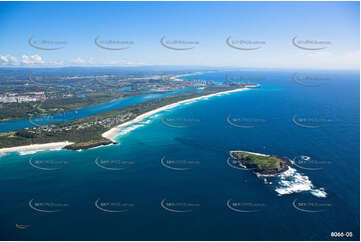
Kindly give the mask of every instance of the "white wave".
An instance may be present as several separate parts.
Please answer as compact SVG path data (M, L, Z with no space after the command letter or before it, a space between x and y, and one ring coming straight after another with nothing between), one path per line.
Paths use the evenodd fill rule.
M30 150L18 151L19 155L21 156L33 154L40 152L47 151L58 151L62 150L62 147L58 147L56 148L47 148L34 150Z
M267 180L268 179L264 178L264 184L272 184L272 182Z
M43 150L31 150L29 151L18 151L19 155L24 156L25 155L34 154L38 152L45 151Z
M121 130L116 136L117 137L119 137L129 133L134 130L140 127L146 126L145 125L150 123L153 120L151 119L146 119L148 120L141 121L133 124Z
M301 160L302 159L307 161L310 160L311 157L307 156L301 156Z
M95 146L97 147L89 148L88 150L98 149L99 148L108 146L112 146L115 144L111 143L110 144ZM79 150L82 151L84 150Z
M296 193L309 191L311 194L317 197L326 197L327 195L323 188L318 188L320 189L315 188L308 176L305 176L301 174L295 169L291 167L289 167L289 169L279 175L278 187L274 190L280 195L282 195Z
M48 150L50 151L59 151L63 149L62 147L57 147L59 148L54 148Z
M119 133L118 133L121 128L141 122L143 119L148 118L152 116L157 113L176 108L181 106L182 105L191 101L194 101L207 99L214 96L218 96L235 92L238 92L248 90L248 88L237 88L239 89L235 89L218 93L214 94L209 94L204 96L188 99L190 100L184 100L164 106L142 114L138 116L134 119L126 122L115 127L103 133L102 136L105 138L112 140L116 137L124 135L124 134L129 132L129 129L133 130L136 128L131 127L130 129L126 128L126 130Z
M145 126L143 125L133 125L131 126L130 126L126 128L119 132L119 135L118 133L117 137L122 136L140 127Z
M325 197L327 197L327 193L325 192L324 188L320 188L318 189L314 189L310 191L311 194L317 197L327 198Z

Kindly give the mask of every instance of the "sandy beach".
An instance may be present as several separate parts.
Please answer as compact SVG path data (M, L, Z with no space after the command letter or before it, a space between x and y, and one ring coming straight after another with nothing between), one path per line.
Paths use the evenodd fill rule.
M39 150L58 149L58 148L60 149L68 145L73 144L73 143L66 141L62 142L60 142L41 144L36 144L24 146L20 146L8 148L4 148L0 149L0 153L14 152L25 151Z
M170 77L170 80L179 81L183 81L185 80L179 78L189 76L195 75L198 75L208 73L217 72L215 71L206 71L204 72L198 72L183 74L181 74Z
M210 97L223 95L225 94L242 91L247 90L249 89L247 88L238 88L240 89L235 89L233 90L216 93L203 96L190 99L183 100L178 102L161 107L145 113L138 116L134 119L121 124L107 131L102 134L103 137L111 140L114 141L114 139L117 135L121 129L138 122L152 115L165 110L171 109L185 103L192 102L197 100L206 99Z
M182 81L184 80L179 78L181 77L184 77L194 75L198 75L203 73L201 72L193 72L195 73L190 73L177 75L170 77L170 80L177 81Z
M161 107L145 113L138 116L134 119L126 122L115 127L107 131L102 134L103 137L113 141L113 140L121 130L121 129L138 122L159 112L166 110L171 109L180 105L198 100L205 99L215 96L218 96L230 93L242 91L249 89L247 88L240 88L232 90L216 93L203 96L184 100L171 104ZM63 142L58 142L42 144L37 144L7 148L1 148L0 153L16 152L33 151L38 151L54 149L60 149L68 145L74 144L71 142L65 141Z

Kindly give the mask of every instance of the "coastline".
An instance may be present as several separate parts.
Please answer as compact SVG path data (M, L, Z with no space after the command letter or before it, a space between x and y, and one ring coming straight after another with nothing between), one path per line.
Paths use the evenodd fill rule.
M117 142L114 139L119 133L121 129L131 125L151 116L159 112L166 110L171 109L180 105L183 104L195 101L209 98L214 96L218 96L226 94L248 90L250 88L238 88L236 89L210 94L194 98L184 100L161 107L142 114L138 116L133 119L114 127L107 131L102 134L102 138L103 137L113 142ZM61 142L56 142L41 144L35 144L22 146L18 146L6 148L0 148L0 154L3 154L12 152L35 151L41 151L55 149L62 149L67 146L74 144L73 142L65 141ZM102 144L101 146L93 147L91 148L95 148L103 146Z
M204 73L202 72L195 72L193 73L181 74L170 77L170 80L177 81L183 81L185 80L179 78L189 76L195 75L199 75Z
M159 112L166 110L171 109L180 105L188 102L193 101L209 98L210 97L222 95L230 93L248 90L248 88L237 88L239 89L234 89L232 90L215 93L194 98L184 100L171 104L155 109L140 115L135 118L131 120L121 124L103 133L102 136L103 137L115 142L114 138L115 138L121 129L128 126L138 122Z
M0 153L5 153L14 152L25 151L42 150L57 149L61 149L66 146L69 145L74 144L71 142L66 141L62 142L58 142L41 144L35 144L23 146L19 146L8 148L2 148L0 149Z
M183 81L185 80L179 78L189 76L195 75L199 75L207 73L218 72L216 71L202 71L204 72L200 71L202 72L197 72L182 74L177 75L170 77L170 80L177 81Z

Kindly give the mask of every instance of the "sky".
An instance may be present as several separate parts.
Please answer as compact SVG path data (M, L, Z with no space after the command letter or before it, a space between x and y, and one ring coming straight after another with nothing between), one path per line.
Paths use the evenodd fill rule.
M0 66L131 66L154 65L186 65L224 67L302 69L360 69L360 9L359 2L81 2L1 2L0 7Z

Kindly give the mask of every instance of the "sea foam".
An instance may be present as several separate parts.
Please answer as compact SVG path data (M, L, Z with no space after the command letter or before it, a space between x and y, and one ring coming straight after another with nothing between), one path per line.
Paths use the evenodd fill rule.
M323 188L315 188L308 176L303 175L299 173L295 168L289 167L290 168L286 171L280 174L279 177L278 185L275 190L279 195L282 195L296 193L309 191L313 196L325 198L327 195Z
M119 137L129 133L130 132L140 127L146 126L145 125L150 123L152 121L151 119L147 119L147 120L140 121L135 123L131 125L126 127L119 132L116 136L117 137Z
M33 154L40 152L47 151L58 151L62 150L62 147L58 147L56 148L47 148L34 150L30 150L18 151L19 155L21 156Z

